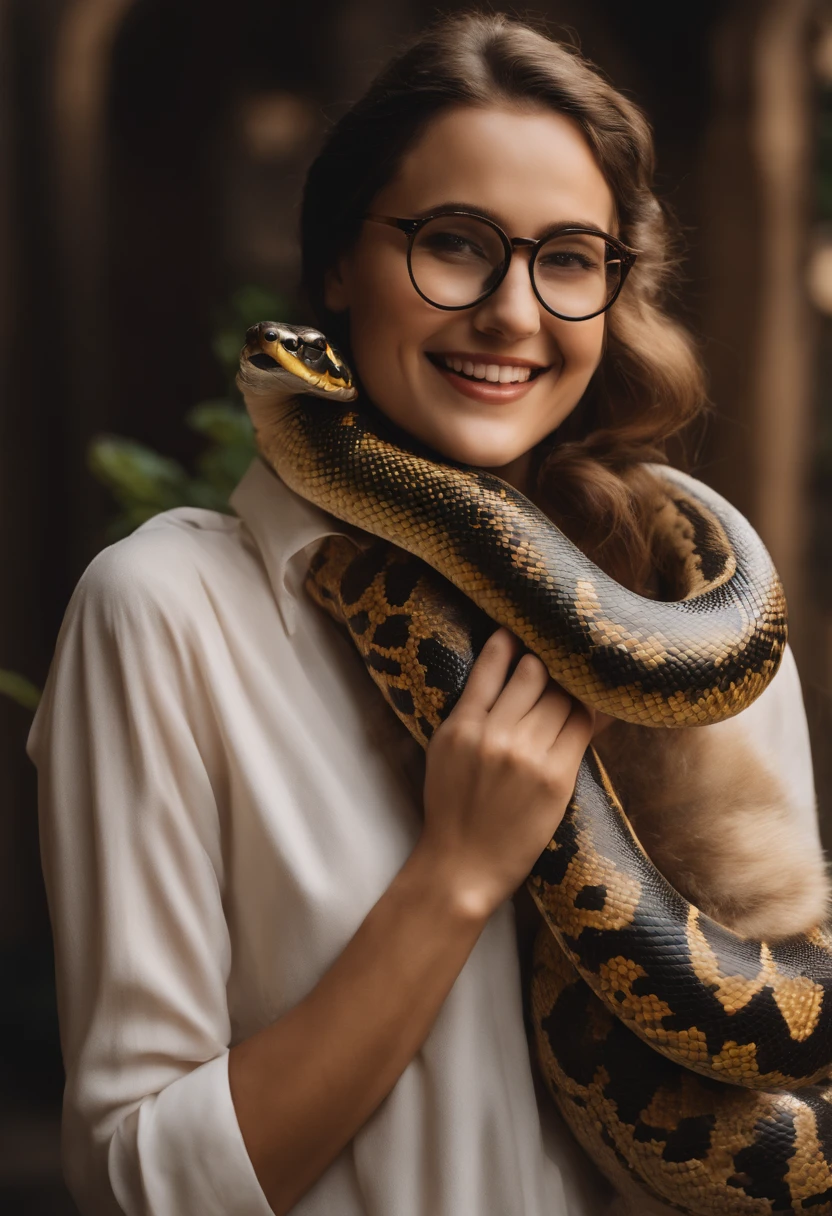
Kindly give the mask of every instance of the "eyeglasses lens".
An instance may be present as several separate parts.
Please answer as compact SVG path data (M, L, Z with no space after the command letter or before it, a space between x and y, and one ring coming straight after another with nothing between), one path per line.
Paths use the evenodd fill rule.
M443 216L431 220L418 231L411 249L411 272L420 292L434 304L446 307L468 307L487 294L503 274L505 250L497 231L479 219L465 216ZM546 306L564 317L580 318L602 311L616 292L621 276L621 262L609 261L608 245L603 238L590 234L558 234L540 247L533 270L536 287Z
M617 290L621 275L621 261L608 261L608 244L602 237L586 233L556 235L540 247L533 270L536 287L545 304L554 312L568 318L577 318L590 316L604 309Z
M448 216L434 218L420 229L413 243L411 255L411 272L420 292L435 304L448 307L465 307L476 301L486 293L500 276L505 258L504 248L498 233L488 225L474 218L462 216Z

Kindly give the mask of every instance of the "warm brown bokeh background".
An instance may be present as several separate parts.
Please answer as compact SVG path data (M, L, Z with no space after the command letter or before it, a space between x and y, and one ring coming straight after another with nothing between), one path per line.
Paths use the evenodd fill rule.
M226 381L211 349L218 316L239 285L260 282L293 299L296 273L295 209L303 172L323 129L360 91L396 44L436 14L435 0L319 0L312 6L273 0L0 0L0 571L0 668L15 668L42 685L67 597L85 565L101 545L112 503L86 470L85 452L92 436L105 430L132 436L181 459L191 458L197 441L181 420L194 402L224 393ZM826 742L832 720L832 586L828 521L832 516L832 406L830 402L832 281L827 226L832 220L832 16L822 0L547 0L534 10L578 32L584 51L647 109L656 127L660 191L685 226L685 279L676 306L702 340L715 410L695 471L733 499L762 532L785 579L812 730L825 836L832 844L832 762ZM60 1074L50 983L49 935L37 860L34 775L22 754L31 715L0 697L0 1137L0 1208L47 1216L74 1211L57 1178L56 1135Z

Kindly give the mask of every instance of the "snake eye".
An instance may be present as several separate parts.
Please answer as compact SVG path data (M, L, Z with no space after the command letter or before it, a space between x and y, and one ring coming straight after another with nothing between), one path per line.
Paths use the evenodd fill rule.
M294 352L299 349L300 343L297 338L284 338L282 342L283 347L290 352Z
M270 342L274 342L278 340L278 335L276 331L272 330L267 330L263 336L266 341Z

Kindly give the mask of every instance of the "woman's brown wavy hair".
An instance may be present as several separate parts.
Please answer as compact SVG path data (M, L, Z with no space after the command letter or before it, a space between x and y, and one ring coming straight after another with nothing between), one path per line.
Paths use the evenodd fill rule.
M580 126L614 195L620 238L639 254L620 297L607 314L606 346L601 364L577 408L536 450L534 499L579 545L620 582L648 593L667 593L652 534L657 502L655 484L642 463L665 459L665 441L699 414L705 399L702 370L688 334L662 310L661 301L673 271L667 217L652 190L654 152L650 128L641 110L616 90L574 48L506 15L474 12L443 18L388 64L357 103L335 124L307 176L301 223L304 286L320 326L349 354L348 318L326 310L323 295L325 273L354 241L375 196L396 172L402 156L433 117L454 106L544 107L570 117Z

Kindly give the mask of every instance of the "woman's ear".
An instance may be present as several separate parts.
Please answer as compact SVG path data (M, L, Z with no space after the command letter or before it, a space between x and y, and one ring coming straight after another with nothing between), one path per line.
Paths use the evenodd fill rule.
M346 259L342 256L324 274L324 302L327 310L335 313L345 311L349 306L348 271L346 264Z

